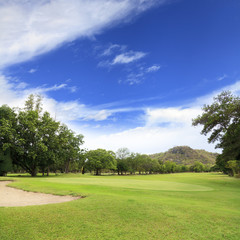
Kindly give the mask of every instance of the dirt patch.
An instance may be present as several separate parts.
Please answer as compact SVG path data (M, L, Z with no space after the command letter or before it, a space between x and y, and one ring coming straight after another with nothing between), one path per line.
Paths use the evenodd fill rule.
M10 181L0 181L0 207L11 207L22 206L39 205L50 204L66 202L74 200L81 198L80 197L64 196L59 196L48 194L29 192L9 187L5 186L10 183L12 182Z

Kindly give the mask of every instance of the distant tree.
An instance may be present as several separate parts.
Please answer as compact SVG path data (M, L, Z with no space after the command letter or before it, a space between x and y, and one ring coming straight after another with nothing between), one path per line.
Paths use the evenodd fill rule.
M137 154L133 153L131 153L129 157L125 160L127 160L128 171L131 173L129 174L135 174L135 171L136 173L138 167Z
M151 157L145 154L139 154L138 156L137 154L138 167L139 175L142 171L143 172L151 174L152 172L156 172L158 168L158 164L157 160L152 159Z
M196 172L203 172L205 169L204 165L201 163L197 161L190 167L190 169L191 171Z
M167 173L167 172L165 164L161 163L163 164L159 164L159 168L158 172L162 174Z
M150 157L149 162L150 160L149 170L149 174L154 173L158 173L160 168L160 165L157 159L151 159Z
M119 148L116 152L116 158L119 159L125 159L130 156L131 153L130 152L128 148Z
M172 173L176 172L176 163L171 161L167 161L164 163L165 167L167 173Z
M92 170L96 172L96 175L100 175L101 174L101 170L104 169L116 170L117 163L114 157L112 152L104 149L99 149L95 150L91 150L86 153L87 163L86 161L86 166L88 170L92 171Z
M127 159L130 155L131 154L128 148L119 148L116 153L115 156L116 156L117 166L117 171L119 176L120 172L122 176L123 174L124 171L126 173L129 169L128 162L127 164Z
M227 162L227 167L228 167L232 170L233 176L238 175L240 174L240 162L236 160L231 160Z

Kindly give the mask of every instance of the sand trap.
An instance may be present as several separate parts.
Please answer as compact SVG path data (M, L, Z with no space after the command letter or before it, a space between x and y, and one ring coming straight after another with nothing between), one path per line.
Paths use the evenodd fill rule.
M81 197L62 196L58 196L49 194L37 193L29 192L9 187L5 186L8 184L12 182L10 181L0 181L0 207L12 207L19 206L40 205L49 204L60 203L75 200L80 198Z

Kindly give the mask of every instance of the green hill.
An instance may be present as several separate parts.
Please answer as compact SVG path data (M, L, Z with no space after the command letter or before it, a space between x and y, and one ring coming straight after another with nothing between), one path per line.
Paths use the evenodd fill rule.
M214 165L215 163L216 158L218 154L217 153L213 153L203 150L196 150L191 148L187 146L176 146L178 147L174 147L163 153L161 153L151 154L150 157L156 159L160 160L164 162L167 161L171 161L175 162L179 164L188 165L190 165L197 161L206 164Z

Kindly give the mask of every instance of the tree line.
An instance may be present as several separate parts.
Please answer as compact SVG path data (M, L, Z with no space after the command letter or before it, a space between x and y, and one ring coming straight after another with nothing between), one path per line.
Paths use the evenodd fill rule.
M0 106L0 175L3 175L10 171L19 172L24 171L35 177L39 171L43 174L51 172L90 172L98 175L102 172L114 172L120 174L133 174L137 173L141 174L186 172L190 171L194 172L213 171L222 171L231 175L240 175L240 98L232 95L230 92L223 92L214 98L214 102L210 105L204 105L203 109L203 113L193 120L193 125L203 125L203 129L201 133L206 135L210 133L209 142L217 142L216 147L223 149L222 154L217 155L216 165L213 167L199 162L195 162L191 165L181 165L171 161L163 161L152 158L147 154L132 153L126 148L119 149L116 153L104 149L90 150L88 151L79 147L84 143L82 134L77 135L65 125L52 118L48 112L42 110L42 101L41 96L30 95L27 100L23 109L11 108L6 105Z

